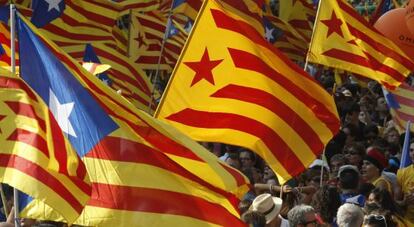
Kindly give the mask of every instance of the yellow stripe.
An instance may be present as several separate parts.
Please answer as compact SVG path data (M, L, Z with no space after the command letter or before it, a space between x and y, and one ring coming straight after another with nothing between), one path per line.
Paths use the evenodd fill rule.
M198 227L218 227L218 225L206 222L196 219L188 217L175 215L165 214L161 214L142 212L138 212L103 208L90 206L86 206L80 218L75 223L86 226L119 226L121 222L123 226L175 226Z
M2 182L6 183L12 186L17 188L21 191L34 197L42 200L54 207L61 213L65 214L65 218L66 218L70 224L78 218L78 213L57 193L50 188L34 178L24 173L14 169L10 168L5 169L5 168L0 167L0 174ZM82 202L86 203L88 196L84 196Z
M92 158L83 158L89 173L94 173L89 175L92 182L107 184L135 187L151 188L156 189L176 192L199 197L213 203L219 204L227 209L231 214L238 216L238 213L226 198L210 190L199 184L181 176L173 173L167 170L150 165L127 162L122 162L96 159ZM137 180L137 176L139 176L139 180ZM132 171L135 174L131 174Z

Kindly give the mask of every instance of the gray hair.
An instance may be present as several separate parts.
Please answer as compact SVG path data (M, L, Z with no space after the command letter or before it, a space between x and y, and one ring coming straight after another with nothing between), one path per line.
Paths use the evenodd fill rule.
M294 227L298 226L298 225L306 222L306 214L311 212L315 212L313 207L306 205L301 204L294 207L288 212L288 218L290 227Z
M339 207L337 214L337 221L338 227L348 227L361 226L363 222L364 218L364 214L361 208L357 205L349 203L346 203Z

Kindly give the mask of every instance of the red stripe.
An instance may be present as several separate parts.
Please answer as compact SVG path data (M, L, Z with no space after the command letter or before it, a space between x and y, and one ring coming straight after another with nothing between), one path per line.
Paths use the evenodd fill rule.
M72 33L51 23L49 23L42 28L61 37L62 37L66 39L70 39L78 41L83 41L87 42L96 41L114 41L112 35L102 35L84 34L80 34Z
M97 13L91 12L93 11L85 10L87 9L77 5L76 5L75 1L65 1L66 5L70 7L75 11L84 16L90 20L104 25L112 28L115 24L116 22L117 21L113 19L105 16L104 14L99 14L100 12L95 10L97 9L93 7L89 9L96 11L95 12ZM94 3L89 1L89 3Z
M46 124L44 120L37 115L32 105L20 102L6 101L5 102L14 113L16 114L25 116L29 118L35 119L38 123L43 132L46 132Z
M319 102L316 98L310 95L303 90L290 80L273 69L266 64L263 60L256 56L247 52L230 48L228 48L230 54L236 67L253 71L258 72L262 74L280 85L292 94L306 106L309 108L308 111L312 111L319 120L324 123L330 130L334 135L338 131L339 125L339 121L337 116L336 116L327 109L324 103ZM320 89L321 92L325 92L321 87ZM299 75L290 75L293 76L301 76Z
M414 108L414 100L411 98L407 98L399 95L395 93L393 93L394 96L397 102L404 105Z
M354 27L348 23L347 24L349 30L353 36L360 39L369 44L377 51L381 53L385 56L389 57L403 65L407 68L412 69L414 68L414 63L410 59L405 57L392 49L386 46L381 43L377 42L369 36L367 35L366 31L361 31Z
M196 11L200 11L198 10L200 9L202 5L202 1L200 0L186 0L185 2L192 8Z
M262 34L256 30L249 24L243 21L232 18L220 11L211 9L211 12L214 19L217 27L225 29L236 32L244 36L249 39L254 43L262 46L266 48L274 54L281 60L291 69L297 73L303 76L302 78L309 81L310 83L314 83L318 84L319 83L296 64L289 60L284 54L279 51L271 44L264 39Z
M292 26L297 29L308 30L308 31L312 31L312 28L308 20L304 20L294 19L296 20L291 20L290 19L289 24Z
M321 54L323 54L323 55L341 60L347 62L348 62L364 67L371 69L375 71L381 72L390 76L390 79L401 82L405 80L406 77L403 75L398 71L393 68L383 64L377 60L367 52L364 52L364 53L368 59L364 57L345 51L338 49L330 49ZM380 83L387 84L384 80ZM374 78L375 75L371 75L371 78ZM375 79L379 80L379 78Z
M95 28L100 30L103 32L107 32L107 30L100 26L95 25L90 23L84 23L77 20L70 15L64 13L59 17L64 23L68 25L62 25L65 26L70 25L68 26L74 27L78 27L82 26L86 27ZM58 23L56 26L59 25ZM87 16L86 18L88 18Z
M123 10L134 9L144 9L151 6L158 4L158 2L157 1L153 1L144 3L136 3L133 1L129 1L131 2L127 2L127 3L123 8Z
M207 221L218 225L231 227L236 226L246 226L243 222L236 217L232 215L223 207L217 204L212 203L198 197L170 191L137 187L131 187L125 186L94 183L92 186L93 190L92 196L88 203L91 206L102 207L111 209L124 210L143 212L176 215L191 217L197 219Z
M145 94L150 95L150 90L146 83L142 77L146 75L141 75L137 70L132 67L132 65L113 55L107 51L99 47L94 47L95 50L97 55L108 59L114 62L127 68L131 73L131 75L129 76L119 71L117 71L117 75L116 73L117 78L128 81L131 84L137 87L145 93ZM134 78L129 77L134 75ZM112 70L116 70L113 67Z
M16 128L14 132L6 139L9 141L15 141L24 143L38 149L40 151L47 157L49 158L47 143L39 134L25 130L26 129Z
M401 120L414 122L414 115L409 114L396 110L396 112L395 110L396 114Z
M117 137L112 137L108 136L98 143L91 151L87 153L86 157L93 158L116 161L147 164L148 165L160 168L172 173L176 174L193 181L207 188L208 189L225 197L232 203L234 207L237 207L239 200L232 194L214 186L195 175L165 155L166 152L160 152L160 151L147 146L143 144ZM245 182L240 173L232 173L237 176L238 174L241 179L240 185L244 185ZM198 161L204 162L202 159Z
M36 95L32 92L32 90L28 87L26 83L24 83L21 79L17 78L12 78L0 76L0 88L9 88L20 89L24 90L29 97L33 100L37 101Z
M133 127L134 131L144 138L153 145L164 152L167 152L178 156L195 160L201 160L196 156L195 156L191 150L185 147L166 136L161 133L154 128L148 125L140 125L135 121L130 120L123 117L124 115L119 114L119 111L108 107L105 103L101 102L97 97L96 99L99 103L105 110L109 114L117 117L121 120L127 123L132 127ZM90 94L96 97L98 95L102 96L116 104L126 112L138 118L141 124L147 122L140 117L140 116L136 114L121 102L116 101L115 99L107 94L91 81L88 76L84 75L79 69L77 65L73 62L66 56L60 52L50 46L49 43L40 37L43 40L45 45L48 46L50 51L61 61L66 64L70 68L76 72L80 77L88 86L91 91L94 91Z
M257 89L248 87L244 87L236 85L229 85L214 93L211 97L234 99L258 105L265 108L269 110L279 117L296 132L309 147L313 151L315 155L318 155L324 146L320 138L316 132L312 129L306 121L286 104L274 95L277 94L270 94L262 90Z
M345 0L339 0L335 2L337 2L340 9L345 12L354 19L356 20L367 28L378 34L378 35L383 35L379 32L369 24L369 22L356 12L354 8L348 3L346 2L342 2ZM342 14L344 13L340 12L341 15L344 15Z
M53 151L56 159L59 164L59 172L68 175L67 164L67 157L68 155L65 143L65 140L63 136L63 132L61 129L52 113L49 110L48 112L50 120L50 129L51 129L50 133L52 136L53 142Z
M241 173L232 168L221 163L219 163L227 172L231 174L234 179L236 180L237 186L241 186L246 184L246 181Z
M48 172L41 166L36 163L30 161L21 157L15 155L5 154L0 154L0 166L9 168L13 168L30 176L41 182L48 187L58 195L64 199L76 212L80 214L82 212L83 208L82 204L76 198L60 181ZM89 186L89 194L91 191L91 186Z
M193 127L212 129L230 129L235 130L249 134L258 138L258 140L262 140L273 156L277 159L290 175L295 176L301 173L306 169L296 155L290 148L286 142L271 128L253 119L240 115L225 113L217 113L194 110L188 108L169 116L166 119ZM267 154L260 154L264 160Z

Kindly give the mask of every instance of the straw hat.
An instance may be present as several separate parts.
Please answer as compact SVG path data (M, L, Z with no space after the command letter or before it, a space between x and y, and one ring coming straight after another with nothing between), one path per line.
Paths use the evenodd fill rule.
M252 204L249 208L249 211L252 211L260 213L264 215L266 220L266 224L269 224L279 213L281 209L282 205L282 199L281 199L277 197L272 197L270 193L265 193L258 196L253 200Z

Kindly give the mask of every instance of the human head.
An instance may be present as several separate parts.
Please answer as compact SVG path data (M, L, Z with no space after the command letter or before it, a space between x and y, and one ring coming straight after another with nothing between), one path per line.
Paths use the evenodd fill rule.
M359 167L361 166L363 158L365 155L365 149L362 143L355 142L347 146L347 147L344 151L346 154L346 158L348 162L348 164L353 165Z
M364 214L361 208L358 206L354 204L348 203L346 203L339 207L337 214L337 221L338 227L352 227L361 226L363 222L364 218Z
M389 192L386 189L376 188L372 190L367 199L366 204L376 204L379 208L384 209L390 211L394 213L397 212L397 206L396 206L392 197Z
M303 204L293 207L288 213L288 218L290 227L305 227L316 226L317 224L317 220L316 220L314 208L308 205L304 205Z
M263 193L265 194L258 195L253 201L249 209L249 211L257 212L264 215L266 220L266 224L270 223L272 221L278 216L282 206L282 199L281 199L277 197L272 197L272 195L268 193Z
M332 178L336 178L338 176L338 172L340 167L346 164L345 156L342 154L335 154L335 155L331 157L330 162L330 167L331 173L330 171L331 177Z
M314 207L315 211L320 214L320 216L325 223L332 223L336 215L337 211L341 204L340 195L336 187L328 185L324 185L321 189L316 192L313 197L312 200L311 206Z
M393 144L399 144L400 135L398 131L395 127L391 127L386 131L384 133L384 137L388 143Z
M362 174L364 178L370 181L373 180L377 179L382 173L383 169L388 165L388 163L384 155L378 150L374 148L373 148L369 150L364 158L362 169Z
M255 158L255 154L252 152L246 149L241 149L240 151L240 155L239 155L241 163L243 169L246 168L250 168L254 166L255 164L256 159Z
M345 165L339 168L338 175L339 185L341 189L350 190L357 190L359 185L359 172L357 167L353 165Z
M237 154L235 153L230 153L228 157L225 160L226 163L231 166L237 169L240 169L241 167L241 163L239 158Z

